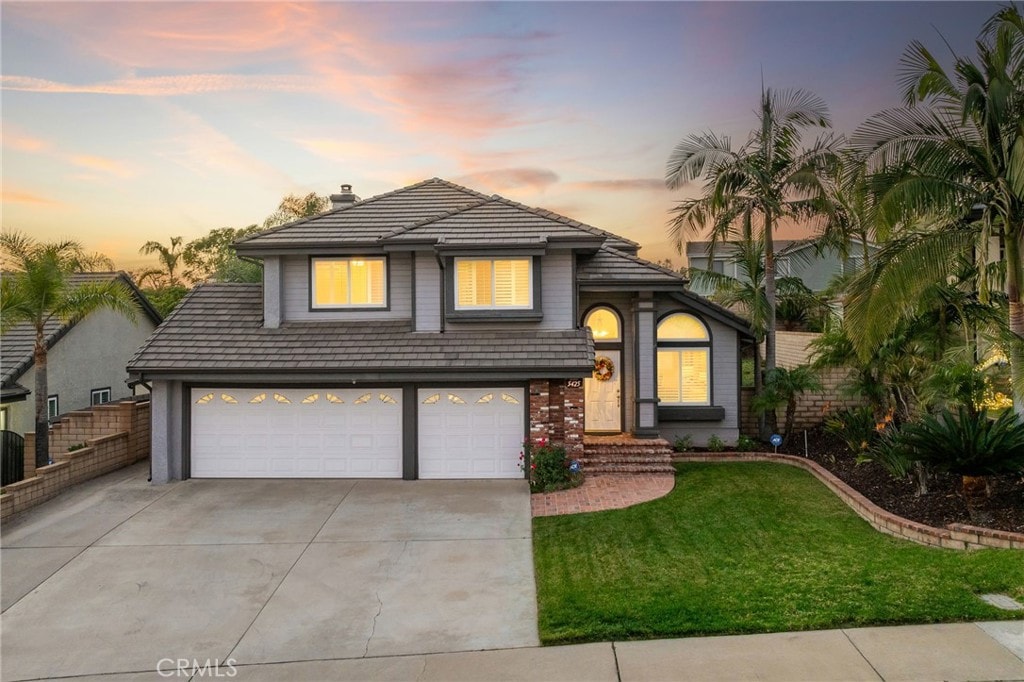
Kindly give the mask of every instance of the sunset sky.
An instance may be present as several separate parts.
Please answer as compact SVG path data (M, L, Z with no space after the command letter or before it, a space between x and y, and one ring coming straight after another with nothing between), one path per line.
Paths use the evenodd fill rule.
M262 222L286 193L330 193L346 182L363 198L435 176L555 211L635 239L648 259L670 257L680 265L666 238L667 211L682 194L663 189L664 164L673 144L689 133L710 129L731 134L738 145L753 125L762 76L769 87L810 89L829 103L837 130L849 133L870 114L899 103L896 82L899 56L914 37L947 55L940 33L958 53L971 54L980 25L999 7L997 3L580 3L92 3L2 3L2 226L46 240L70 236L132 270L148 261L137 253L143 241L181 235L188 241L214 228Z

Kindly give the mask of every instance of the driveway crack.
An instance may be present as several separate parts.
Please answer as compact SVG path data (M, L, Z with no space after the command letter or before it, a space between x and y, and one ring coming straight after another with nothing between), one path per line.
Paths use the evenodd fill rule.
M378 609L373 619L372 624L371 631L367 639L364 647L363 658L367 657L369 645L375 633L377 622L383 608L383 603L380 597L379 591L375 591L375 596L378 602Z
M378 609L372 620L371 630L364 647L363 658L367 657L370 643L375 634L377 622L383 610L383 602L380 595L380 590L375 590L375 597L378 603ZM408 547L409 541L404 541L398 556L392 561L381 562L386 564L384 583L385 584L392 579L392 571L394 567L398 565L406 552Z

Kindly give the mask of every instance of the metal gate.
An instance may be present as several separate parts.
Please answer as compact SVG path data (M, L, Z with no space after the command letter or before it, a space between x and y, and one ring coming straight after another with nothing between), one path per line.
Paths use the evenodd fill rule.
M14 431L2 430L0 434L0 480L0 485L5 486L22 480L24 476L24 437Z

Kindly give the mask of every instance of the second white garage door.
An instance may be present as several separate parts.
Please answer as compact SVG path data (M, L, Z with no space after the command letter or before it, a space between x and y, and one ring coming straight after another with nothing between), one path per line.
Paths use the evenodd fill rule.
M191 390L191 473L192 477L251 478L303 477L314 478L400 478L402 474L402 414L400 389L274 388L250 389L211 388Z
M519 467L519 456L522 451L526 408L523 388L498 388L419 389L418 394L418 437L419 477L425 479L523 478L523 473Z

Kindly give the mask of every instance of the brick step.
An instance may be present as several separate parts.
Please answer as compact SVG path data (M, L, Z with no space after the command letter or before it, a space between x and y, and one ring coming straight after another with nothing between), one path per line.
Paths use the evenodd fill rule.
M597 447L588 447L584 449L585 456L665 456L670 457L673 453L672 449L664 448L622 447L613 448Z
M610 464L584 465L583 470L585 474L622 474L629 473L640 474L663 473L675 473L674 467L670 464L658 464L654 463L646 464Z
M613 463L646 462L668 462L672 459L670 455L666 454L639 453L633 454L607 453L586 453L582 456L577 458L580 462L596 462L600 461Z

